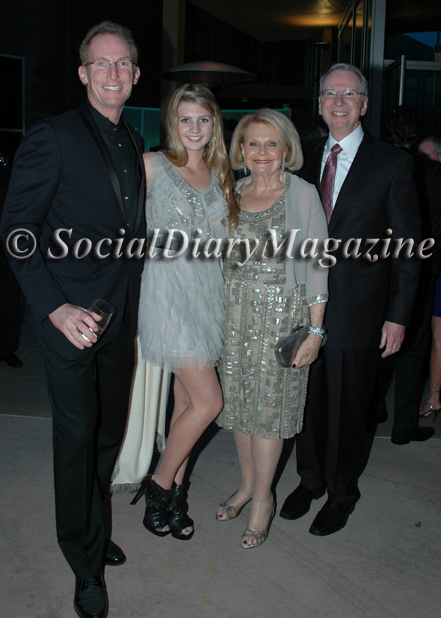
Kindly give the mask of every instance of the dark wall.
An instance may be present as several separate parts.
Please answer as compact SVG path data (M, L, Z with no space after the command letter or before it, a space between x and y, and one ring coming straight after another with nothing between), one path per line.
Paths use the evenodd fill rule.
M65 108L66 69L68 60L68 49L66 33L67 15L67 4L50 0L42 0L38 3L27 0L2 0L0 28L0 53L22 56L25 58L25 111L26 125L40 117L54 114ZM8 102L10 94L12 106L16 98L4 86L3 93Z
M256 79L250 82L224 86L217 95L222 107L244 109L248 108L296 106L294 86L302 87L304 82L306 49L310 42L301 40L262 43L251 36L235 28L197 7L188 0L186 10L185 63L206 60L211 60L233 65L256 75Z
M54 0L1 0L0 38L0 53L25 57L25 115L27 128L37 119L61 113L79 104L85 98L84 89L78 78L77 71L79 64L78 47L89 28L107 19L120 23L131 29L140 51L141 78L130 100L130 104L136 106L159 106L161 54L162 0L118 0L96 0L92 3L81 0L62 2ZM14 105L14 98L4 83L2 93L6 104Z
M261 43L256 39L222 21L187 1L186 10L186 19L185 52L186 62L194 62L202 60L212 60L237 66L252 73L258 73L260 68Z

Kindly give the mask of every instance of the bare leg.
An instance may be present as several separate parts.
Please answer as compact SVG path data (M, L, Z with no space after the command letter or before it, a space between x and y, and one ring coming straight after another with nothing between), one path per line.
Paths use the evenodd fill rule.
M175 377L174 384L174 408L170 424L170 428L186 409L190 403L190 399L187 393L179 381ZM179 469L175 477L175 481L176 485L181 485L183 482L186 469L190 457L187 457ZM188 536L193 532L193 525L183 529L181 533ZM164 530L169 528L168 525Z
M430 363L430 385L427 400L420 411L420 415L423 415L432 409L432 408L436 410L441 408L440 396L441 384L441 318L433 315L432 320L432 345Z
M178 486L182 484L190 453L194 445L211 421L215 419L222 408L223 402L221 388L214 368L208 368L198 371L187 369L183 370L181 374L175 376L174 390L175 402L166 448L157 472L153 477L156 483L164 489L171 489L174 480ZM182 530L180 534L189 535L193 533L193 525ZM167 530L168 526L162 530Z
M270 518L273 505L273 499L271 487L282 450L283 444L283 439L265 439L251 436L251 451L254 473L254 485L251 510L248 527L252 531L259 532L265 529ZM255 545L255 539L251 536L244 536L242 539L242 545Z
M170 429L165 451L158 470L154 477L155 482L164 489L170 489L178 473L181 475L181 468L188 458L193 447L206 428L217 416L222 408L223 402L221 388L214 368L206 368L199 371L191 369L183 369L182 373L174 375L189 398L188 406L182 411L176 410L176 417ZM182 391L178 390L178 394Z
M176 421L182 414L190 404L190 398L183 386L175 376L174 385L174 409L170 423L170 427L172 427ZM179 469L174 479L176 484L182 484L189 458L187 457Z
M248 501L252 496L254 484L254 469L251 451L251 436L235 430L234 433L235 441L238 454L242 477L241 485L235 494L228 500L228 504L232 506L238 506ZM222 521L227 519L227 513L225 507L220 507L217 512L217 519Z

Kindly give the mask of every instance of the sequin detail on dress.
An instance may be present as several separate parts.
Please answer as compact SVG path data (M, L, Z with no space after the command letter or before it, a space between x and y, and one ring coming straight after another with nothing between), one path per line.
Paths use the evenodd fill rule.
M277 364L274 353L275 344L278 339L289 334L295 325L309 323L309 311L306 301L306 286L302 285L290 291L286 290L285 257L281 251L274 257L265 258L256 254L242 267L237 267L236 262L243 261L242 244L233 246L230 257L224 262L225 288L225 347L219 369L224 395L224 408L217 421L220 426L229 430L236 429L244 433L263 438L288 438L301 431L309 370L308 366L297 369L286 369ZM281 242L285 236L285 196L290 184L290 175L286 175L286 189L275 203L265 211L254 213L240 210L239 223L234 235L239 238L258 239L262 244L267 240L269 228L276 230L277 242ZM240 195L241 183L237 189Z
M176 258L146 258L142 279L139 312L139 332L143 358L151 363L179 373L182 368L200 369L215 366L221 354L223 341L223 277L220 259L204 259L202 249L198 259L191 258L191 246L186 254ZM196 237L201 239L201 245L209 238L224 239L228 229L221 223L228 211L214 171L210 184L206 191L200 193L190 187L175 168L162 153L158 153L155 178L148 190L146 212L149 237L154 229L162 230L156 246L164 242L167 229L182 230L190 241Z

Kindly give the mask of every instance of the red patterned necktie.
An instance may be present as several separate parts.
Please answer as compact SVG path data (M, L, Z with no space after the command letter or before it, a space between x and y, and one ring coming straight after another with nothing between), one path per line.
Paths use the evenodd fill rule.
M339 144L335 144L331 149L330 153L326 162L320 184L320 192L322 203L328 223L331 217L333 208L333 197L335 176L337 164L337 156L343 150Z

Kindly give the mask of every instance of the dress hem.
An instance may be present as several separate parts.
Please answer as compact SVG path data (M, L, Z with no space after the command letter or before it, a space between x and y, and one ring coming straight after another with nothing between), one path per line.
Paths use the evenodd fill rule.
M226 427L218 422L216 420L216 425L221 429L228 431L237 431L244 435L248 435L254 437L262 439L289 439L294 437L301 432L303 427L303 422L300 427L293 433L289 432L289 435L278 436L269 434L264 432L261 433L245 431L241 428L232 426Z
M183 369L192 369L196 371L201 371L208 368L213 368L218 365L218 361L214 361L210 359L205 359L188 357L167 359L161 358L161 359L150 356L146 354L147 360L151 365L173 372L172 373L181 374Z

